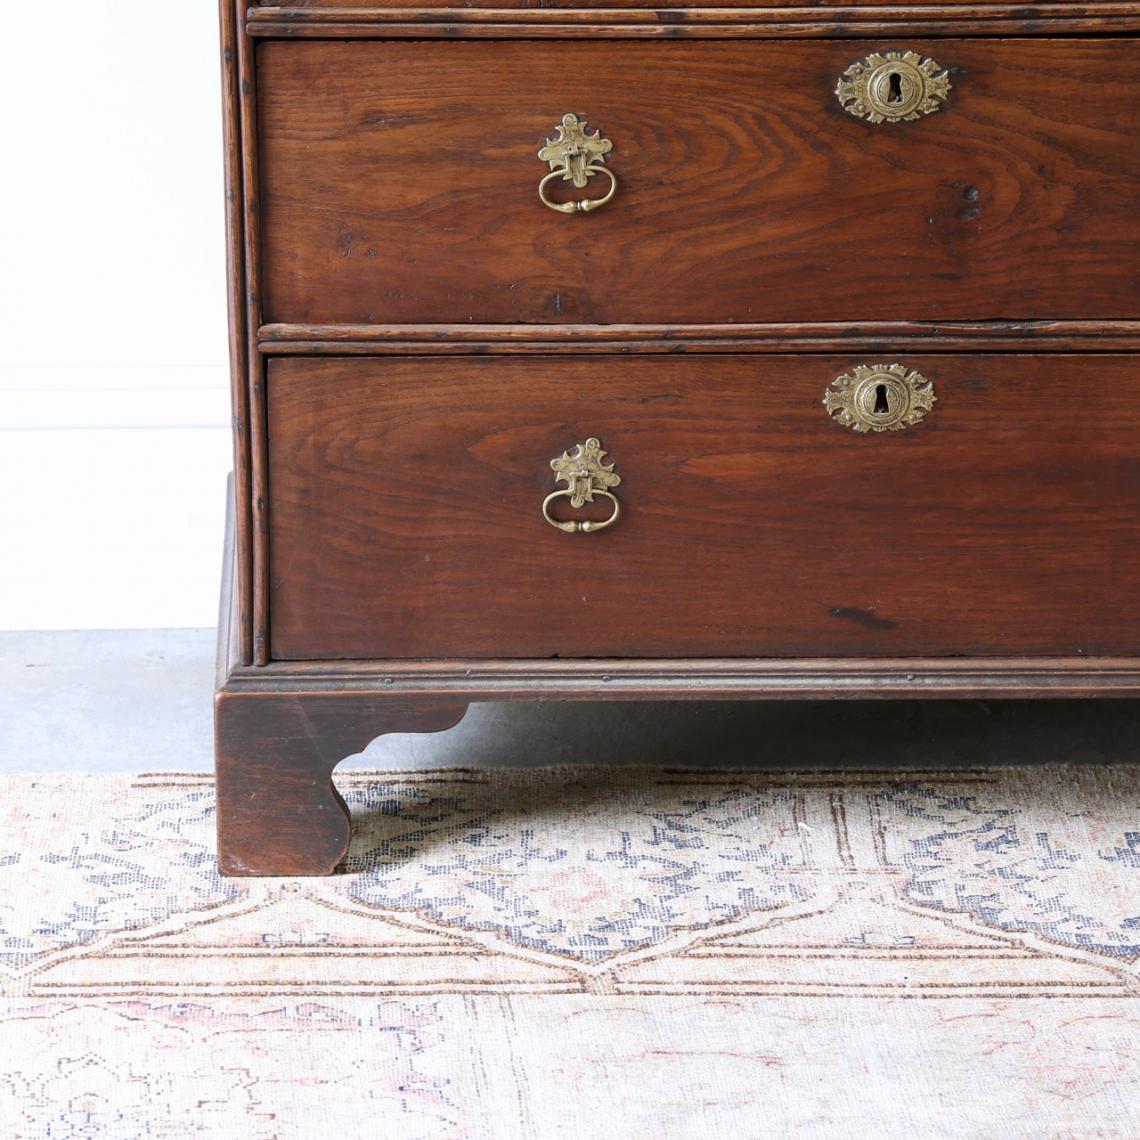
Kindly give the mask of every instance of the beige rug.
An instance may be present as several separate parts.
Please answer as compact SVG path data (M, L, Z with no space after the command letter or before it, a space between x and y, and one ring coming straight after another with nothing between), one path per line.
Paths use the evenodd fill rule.
M359 821L347 873L325 880L224 880L214 873L212 783L206 776L5 777L0 838L0 1138L383 1138L387 1140L656 1140L660 1138L1138 1138L1140 1130L1140 767L944 772L775 775L591 768L514 772L348 773L337 779Z

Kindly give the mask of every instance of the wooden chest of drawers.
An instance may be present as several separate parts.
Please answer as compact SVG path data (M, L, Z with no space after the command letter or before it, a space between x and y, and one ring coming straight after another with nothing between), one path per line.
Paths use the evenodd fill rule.
M335 764L384 732L448 728L472 701L642 698L1140 695L1140 444L1140 6L1132 3L1018 5L642 6L399 8L358 0L253 7L222 0L236 456L217 699L220 860L227 874L328 874L348 847L347 813L330 780Z

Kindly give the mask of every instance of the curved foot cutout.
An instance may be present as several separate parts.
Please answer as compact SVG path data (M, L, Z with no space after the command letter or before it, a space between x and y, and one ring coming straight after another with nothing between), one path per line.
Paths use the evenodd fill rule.
M345 694L221 693L216 698L217 788L219 867L222 874L240 876L311 876L331 874L348 849L351 832L348 808L332 782L332 772L341 760L363 750L373 739L390 732L435 732L454 726L466 713L467 702L397 700Z

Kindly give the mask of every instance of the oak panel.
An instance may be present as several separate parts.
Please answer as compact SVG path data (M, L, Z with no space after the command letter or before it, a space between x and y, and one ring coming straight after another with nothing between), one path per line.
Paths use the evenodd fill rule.
M877 45L872 42L694 43L598 42L270 42L259 47L264 319L268 322L335 324L504 322L561 324L1136 318L1140 311L1140 55L1133 40L908 41L950 69L954 88L944 109L915 123L872 125L843 112L832 92L840 72ZM539 203L535 188L546 167L535 154L567 110L579 112L615 143L610 163L622 183L616 200L586 217L559 215Z
M827 383L858 361L842 356L337 359L273 359L269 365L272 650L275 659L418 658L1129 656L1140 647L1140 536L1136 356L907 355L904 362L932 379L939 400L924 423L900 432L861 436L832 422L819 403ZM621 474L622 519L604 533L567 535L546 525L539 504L555 486L548 461L590 434L599 436Z

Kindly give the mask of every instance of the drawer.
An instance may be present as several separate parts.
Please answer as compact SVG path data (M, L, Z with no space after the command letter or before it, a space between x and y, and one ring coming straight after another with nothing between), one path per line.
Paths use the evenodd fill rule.
M900 371L862 370L881 361L822 356L354 358L278 358L269 364L270 618L273 656L279 659L363 658L768 657L1136 654L1140 649L1140 463L1134 431L1140 408L1136 356L906 355ZM621 510L613 526L569 534L547 523L542 504L558 488L550 462L591 437L599 439L621 482L608 488ZM913 398L915 422L895 430L859 431L838 421L853 398L858 415L891 419ZM578 512L564 495L546 504L554 521L609 518L615 501L599 494ZM920 418L924 377L937 400Z
M683 323L1140 317L1140 51L1134 39L867 41L267 42L259 48L264 318L273 323ZM870 53L908 50L945 68L952 87L938 110L912 121L873 123L846 112L834 93L840 76ZM537 186L550 169L537 152L569 111L613 144L600 164L618 180L614 199L591 213L562 214L541 204ZM610 176L602 172L568 197L604 195ZM557 178L547 189L553 201L566 200Z

